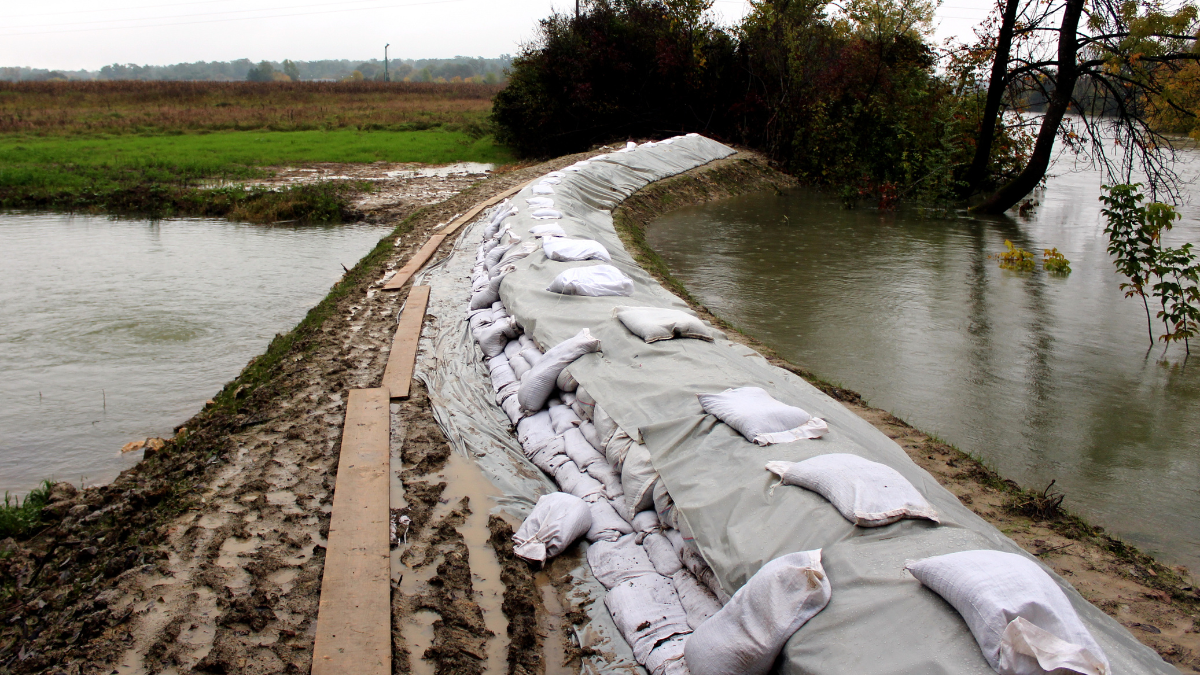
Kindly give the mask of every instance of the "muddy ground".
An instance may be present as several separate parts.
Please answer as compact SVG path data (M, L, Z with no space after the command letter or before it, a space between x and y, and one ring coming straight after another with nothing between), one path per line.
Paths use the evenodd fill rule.
M567 157L493 176L414 181L406 193L400 179L364 198L371 218L396 223L398 228L355 267L295 330L278 338L166 445L109 485L80 491L56 485L45 528L28 541L0 541L0 673L306 673L310 670L316 614L347 389L378 386L397 314L407 295L379 290L389 271L400 267L437 226L493 194L577 159ZM412 398L392 405L393 499L393 670L398 673L578 673L581 653L570 632L584 614L561 590L578 556L566 555L538 571L511 556L511 522L489 513L490 486L470 461L451 452L418 382ZM1182 571L1167 568L996 476L979 463L794 365L781 362L765 347L731 329L731 334L825 389L893 438L973 509L1069 578L1088 597L1186 672L1200 672L1196 618L1200 597ZM640 236L646 223L660 213L689 203L791 184L754 155L744 153L645 189L618 210L616 222L631 251L666 284L686 296ZM398 168L371 165L362 170L386 173ZM333 175L346 175L347 167L323 167Z

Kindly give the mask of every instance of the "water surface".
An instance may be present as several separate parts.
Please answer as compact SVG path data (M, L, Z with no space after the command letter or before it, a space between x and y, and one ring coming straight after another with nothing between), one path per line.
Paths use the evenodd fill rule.
M173 427L192 416L279 333L291 329L343 274L342 263L351 268L389 229L371 225L274 227L209 220L138 221L76 216L0 214L0 491L25 492L47 478L92 484L109 480L140 457L140 451L119 458L119 447L132 440L171 435Z
M1067 495L1066 506L1167 559L1200 570L1200 340L1192 340L1197 354L1185 364L1183 345L1150 349L1142 304L1124 297L1111 262L1099 212L1100 175L1087 170L1051 178L1031 218L931 220L914 213L888 214L865 208L845 210L831 197L806 191L756 194L673 212L649 227L649 244L666 259L673 273L710 309L821 376L862 393L871 403L986 459L1004 475L1027 487L1044 488L1052 479ZM1002 270L989 255L1002 252L1005 238L1037 253L1055 246L1069 258L1074 272L1067 278ZM1200 209L1186 207L1167 243L1200 242Z

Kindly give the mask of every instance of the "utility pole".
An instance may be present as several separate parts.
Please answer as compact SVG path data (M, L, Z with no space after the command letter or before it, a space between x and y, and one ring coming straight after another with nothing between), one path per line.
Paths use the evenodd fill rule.
M386 44L385 45L385 81L390 83L390 77L388 69L388 61L387 50L390 45L390 43Z
M575 17L577 21L579 17L580 4L580 0L575 0Z

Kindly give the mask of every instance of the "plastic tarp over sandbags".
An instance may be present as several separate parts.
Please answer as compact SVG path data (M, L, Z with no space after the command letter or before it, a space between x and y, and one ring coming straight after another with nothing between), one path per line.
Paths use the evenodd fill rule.
M703 409L738 431L749 440L759 445L768 445L806 439L817 439L829 429L824 422L799 408L787 405L775 399L760 387L742 387L729 389L716 394L702 394L698 396Z
M543 240L542 248L548 259L563 262L593 260L611 261L611 257L606 248L598 242L592 240L561 237L548 237Z
M825 497L848 520L862 527L877 527L890 524L904 518L922 518L938 522L937 512L913 486L898 472L883 464L845 453L834 453L816 457L800 462L767 462L766 469L779 476L783 485L792 485L811 490Z
M774 560L762 567L730 600L721 610L700 625L688 639L685 649L685 659L692 675L761 675L769 671L785 642L800 628L827 605L831 596L831 586L822 567L819 550L793 553Z
M633 291L633 282L616 268L608 264L567 269L558 275L546 289L552 292L567 295L590 296L630 296Z
M1039 566L1021 556L995 551L980 550L959 552L908 563L907 568L921 583L940 595L962 615L989 664L1001 675L1044 675L1061 669L1084 675L1108 675L1111 671L1104 653L1079 618L1065 595Z
M577 539L586 533L591 525L591 512L587 503L569 494L557 492L541 497L531 513L513 536L515 555L529 561L542 562L556 556Z

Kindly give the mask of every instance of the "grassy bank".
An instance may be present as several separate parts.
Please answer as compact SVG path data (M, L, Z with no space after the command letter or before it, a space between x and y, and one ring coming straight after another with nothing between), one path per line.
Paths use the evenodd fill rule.
M442 164L463 161L501 164L510 161L510 153L487 136L485 123L495 86L470 84L374 83L53 82L49 83L0 83L0 208L62 210L157 216L179 215L225 217L260 222L284 220L335 221L349 216L349 198L369 185L349 182L328 186L301 186L280 190L211 189L213 184L236 184L272 175L267 167L302 164L376 162Z

